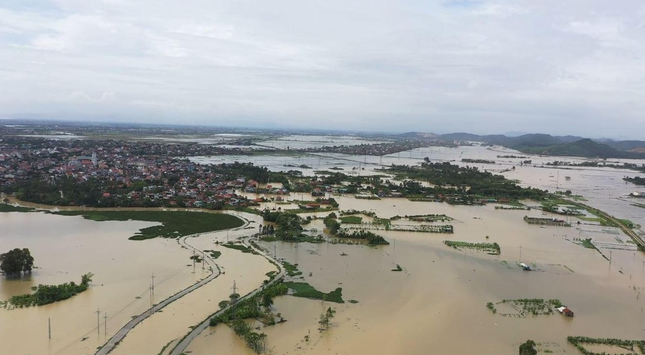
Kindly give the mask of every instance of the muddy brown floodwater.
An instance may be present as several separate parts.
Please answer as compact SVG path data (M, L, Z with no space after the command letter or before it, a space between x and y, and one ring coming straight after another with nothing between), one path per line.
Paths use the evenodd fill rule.
M393 199L366 202L349 197L336 197L341 209L370 209L382 217L443 212L454 219L455 235L380 231L392 245L376 247L336 244L303 244L275 243L278 256L298 265L306 281L325 293L342 286L344 299L359 302L339 304L283 296L276 300L274 312L281 312L288 322L262 329L268 336L268 354L422 354L431 353L464 354L476 351L489 354L515 354L520 343L530 338L540 343L540 348L562 354L578 352L565 341L568 335L640 339L645 336L643 307L645 303L640 294L645 287L644 257L639 252L613 250L611 264L598 252L573 243L574 239L591 235L604 236L613 229L571 220L575 227L542 227L525 223L522 216L546 217L539 211L513 211L495 210L493 206L471 207ZM486 308L486 303L519 298L559 299L574 310L576 318L570 319L558 314L526 318L508 317L493 313ZM220 325L205 332L187 349L196 355L209 354L215 346L221 354L252 354L229 328ZM494 256L469 250L456 250L441 244L446 239L479 242L498 242L502 249L501 255ZM338 310L331 329L322 333L318 331L318 316L330 305ZM517 265L520 260L536 267L537 271L525 272ZM392 272L398 263L403 268L403 272ZM273 243L263 243L267 249L273 250Z
M191 273L193 268L188 266L190 253L181 249L175 240L157 239L140 242L132 242L127 238L140 228L155 224L144 222L95 222L78 217L69 217L40 213L0 213L0 244L3 250L19 247L29 248L35 259L36 268L29 278L21 280L0 279L0 299L5 300L12 296L31 292L30 287L40 284L57 284L73 281L79 284L81 275L91 271L95 276L88 290L67 300L44 306L10 310L0 309L0 354L85 354L92 353L133 316L142 312L154 303L171 295L197 281L203 275ZM153 272L155 276L155 296L151 299L149 288ZM52 321L52 339L48 340L48 319ZM97 309L100 310L100 334L97 334ZM105 321L104 317L107 312L107 338L105 334Z

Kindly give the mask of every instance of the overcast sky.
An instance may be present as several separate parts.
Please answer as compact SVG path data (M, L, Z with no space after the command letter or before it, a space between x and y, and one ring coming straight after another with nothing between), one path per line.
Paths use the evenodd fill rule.
M290 1L204 0L167 1L153 0L3 0L0 5L0 116L106 121L205 124L235 126L333 128L396 131L499 133L514 131L645 139L645 2L638 0L500 0L389 1L361 0Z

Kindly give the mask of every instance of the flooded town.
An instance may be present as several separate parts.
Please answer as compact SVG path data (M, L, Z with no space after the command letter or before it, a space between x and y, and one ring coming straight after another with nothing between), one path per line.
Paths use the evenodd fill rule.
M240 136L202 135L168 135L162 143L137 135L115 139L83 137L77 131L66 132L67 139L41 134L36 137L24 134L32 125L3 127L0 155L3 196L1 219L3 252L27 248L33 258L32 271L1 279L0 342L4 354L208 354L215 348L225 354L427 353L470 353L474 343L486 353L511 354L529 338L539 353L640 353L645 329L642 294L645 289L644 215L635 184L626 179L639 176L639 160L528 155L502 146L432 137L410 138L267 134L245 135L246 145L238 148ZM91 280L83 292L45 303L38 301L42 286L76 282L89 273ZM372 144L398 151L386 154L348 154L329 147L357 147L368 152ZM201 141L225 136L216 143ZM34 301L21 301L31 293Z

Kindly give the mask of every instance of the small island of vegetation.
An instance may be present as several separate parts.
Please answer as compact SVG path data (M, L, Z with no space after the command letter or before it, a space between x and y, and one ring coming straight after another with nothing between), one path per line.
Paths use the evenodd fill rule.
M16 248L0 255L0 272L1 272L8 277L17 277L23 274L28 274L32 272L34 259L31 254L28 248L18 249L20 248Z
M93 273L87 273L82 276L80 285L75 283L74 281L58 285L39 285L33 288L35 292L32 294L19 295L11 297L7 303L10 305L20 308L34 306L40 306L64 300L69 298L88 289L90 281L92 281Z

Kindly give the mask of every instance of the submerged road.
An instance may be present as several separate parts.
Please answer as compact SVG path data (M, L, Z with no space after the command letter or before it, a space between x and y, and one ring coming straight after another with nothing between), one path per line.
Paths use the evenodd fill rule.
M187 238L198 236L198 234L196 235L186 236L178 239L178 243L188 249L191 249L203 255L205 260L213 271L209 276L157 304L136 317L134 318L115 333L101 349L96 352L95 355L106 355L112 351L127 335L132 330L140 323L161 309L191 292L205 285L219 276L220 272L218 266L211 257L190 245L186 241ZM244 221L246 222L243 226L233 229L234 230L244 229L249 223L248 219Z
M208 317L183 338L172 350L169 355L181 355L193 340L199 336L204 330L208 328L210 321L210 319L221 314L231 307L227 306ZM239 299L238 302L245 300L254 296L266 286L269 286L283 279L285 275L285 271L279 262L260 249L256 248L245 239L244 243L247 247L251 248L257 252L278 267L279 273L266 285L262 285Z

